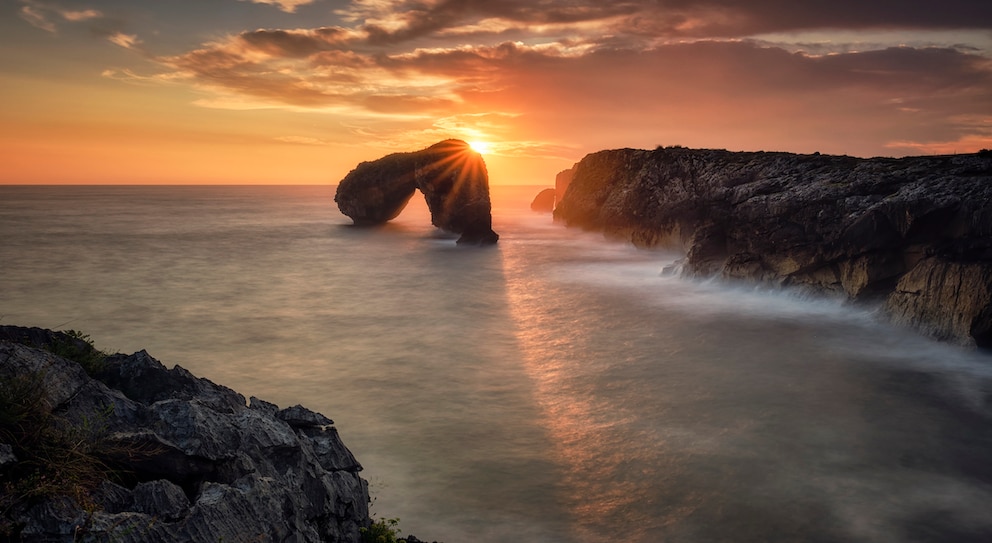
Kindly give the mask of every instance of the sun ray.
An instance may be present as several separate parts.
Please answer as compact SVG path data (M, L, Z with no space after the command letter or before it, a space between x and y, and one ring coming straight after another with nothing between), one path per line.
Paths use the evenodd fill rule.
M477 140L468 142L471 149L476 152L483 155L488 153L491 149L491 143L484 141Z

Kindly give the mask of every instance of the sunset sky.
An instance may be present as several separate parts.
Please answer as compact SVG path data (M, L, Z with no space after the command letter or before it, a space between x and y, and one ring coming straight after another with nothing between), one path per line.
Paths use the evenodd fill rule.
M6 0L0 4L0 183L143 183L334 184L359 163L393 152L418 150L447 137L490 143L486 158L492 184L553 184L554 175L592 151L622 147L653 148L659 145L885 156L972 152L992 146L992 2L975 0L916 1L674 0L76 0Z

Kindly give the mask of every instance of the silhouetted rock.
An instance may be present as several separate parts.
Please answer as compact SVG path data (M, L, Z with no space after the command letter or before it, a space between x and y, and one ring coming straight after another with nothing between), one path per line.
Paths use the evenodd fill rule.
M239 541L359 542L359 528L369 524L367 483L357 474L362 469L326 417L298 406L280 411L276 406L260 400L249 409L241 395L177 367L169 370L145 352L109 357L100 376L113 386L88 376L78 364L50 353L45 344L31 346L0 339L0 383L28 383L40 401L31 404L44 411L38 421L54 425L50 431L86 431L89 455L114 469L118 482L106 480L87 489L84 497L76 491L5 503L5 521L21 527L18 541L116 541L120 542ZM32 454L13 441L1 450L5 476L18 469L17 462ZM0 326L0 338L40 338L28 328Z
M493 230L487 168L481 156L461 140L445 140L420 151L408 153L395 153L374 161L361 163L340 182L334 198L341 212L352 219L356 225L382 224L398 216L418 189L423 193L432 216L432 224L444 230L461 235L457 243L489 244L496 243L498 236Z
M571 185L554 212L557 220L631 241L640 247L665 246L681 249L687 255L681 269L685 275L713 275L838 293L852 300L882 300L892 318L938 338L969 344L990 344L990 271L992 267L992 159L976 155L860 159L843 156L659 148L652 151L628 149L602 151L587 156L573 168Z
M576 164L570 169L563 170L556 175L555 184L555 201L560 202L563 198L572 180Z
M538 212L544 212L549 213L553 211L555 203L555 189L548 188L541 191L536 195L530 206L531 210Z

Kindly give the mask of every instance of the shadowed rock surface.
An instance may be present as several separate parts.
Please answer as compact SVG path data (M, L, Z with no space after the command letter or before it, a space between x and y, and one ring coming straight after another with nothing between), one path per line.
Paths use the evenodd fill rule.
M488 244L496 243L499 237L493 230L487 168L482 157L461 140L445 140L420 151L408 153L395 153L374 161L361 163L340 182L334 198L341 212L353 220L356 225L371 225L382 224L398 216L418 189L423 193L430 211L432 224L444 230L461 235L457 243Z
M555 184L555 201L560 202L563 198L572 180L576 164L572 168L561 171L556 175Z
M555 204L555 189L548 188L541 191L537 194L530 205L532 211L548 213L552 212Z
M253 398L249 408L242 395L194 375L177 366L169 370L145 352L108 357L93 379L78 363L51 353L52 346L76 339L46 330L1 326L0 337L0 412L10 413L13 383L29 383L40 400L35 407L53 431L86 431L88 454L111 468L105 479L70 495L45 495L5 504L4 519L17 525L17 541L113 541L117 542L236 541L358 542L360 528L369 524L367 483L357 473L362 469L327 418L297 405L286 409ZM13 442L0 444L0 467L7 476L23 461L39 462ZM17 428L2 420L0 442L11 439Z
M554 213L556 220L627 240L641 247L673 247L686 253L681 272L688 276L718 276L839 294L853 300L880 301L891 318L933 337L968 345L992 347L992 160L987 153L895 159L691 149L676 147L651 150L619 149L589 154L572 169L569 187Z

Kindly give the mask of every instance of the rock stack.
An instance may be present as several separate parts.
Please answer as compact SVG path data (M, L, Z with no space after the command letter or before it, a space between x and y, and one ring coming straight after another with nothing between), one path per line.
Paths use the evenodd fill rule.
M408 153L394 153L374 161L361 163L339 183L335 197L339 210L357 225L376 225L394 219L405 207L418 189L424 196L431 214L432 224L446 231L460 235L458 243L486 245L496 243L499 237L492 229L491 202L488 181L488 174L483 158L462 140L445 140L420 151Z

